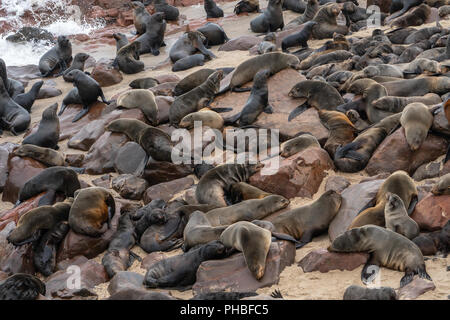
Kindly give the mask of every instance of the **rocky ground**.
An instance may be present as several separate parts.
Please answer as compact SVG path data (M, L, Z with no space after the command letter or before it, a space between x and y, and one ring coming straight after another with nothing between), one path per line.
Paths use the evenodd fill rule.
M219 283L214 282L214 269L204 265L200 267L197 281L192 290L183 291L169 290L174 297L186 299L207 288L236 289L242 283L261 294L269 294L278 288L286 299L341 299L346 288L352 284L361 285L360 275L367 256L344 257L324 251L333 237L345 228L351 220L348 212L358 212L365 205L364 201L376 192L376 188L390 172L400 169L416 175L421 200L413 216L423 230L433 231L442 226L450 217L450 196L435 197L428 194L434 180L418 179L430 177L429 170L417 168L433 161L440 161L447 146L445 139L430 135L423 147L414 154L409 154L404 136L399 132L386 139L375 153L366 171L350 174L335 171L332 161L324 150L297 154L281 161L281 174L265 177L255 176L249 181L260 188L291 198L288 210L313 201L328 189L339 190L344 198L343 206L330 227L329 234L314 238L312 242L297 251L285 242L276 242L271 249L267 275L258 284L242 266L242 260L226 261L231 274L221 277ZM129 89L128 84L136 78L156 77L162 84L151 89L156 95L162 121L173 98L168 94L178 80L201 68L234 67L251 56L249 51L219 51L217 46L212 49L217 58L207 62L205 66L174 73L166 62L169 47L189 25L191 29L205 23L203 6L180 7L181 14L189 18L183 23L169 25L165 40L167 44L158 56L145 55L140 58L146 65L145 71L134 75L121 74L106 67L107 60L115 57L115 44L111 36L113 32L124 32L131 38L132 25L108 27L88 37L79 36L73 39L74 53L87 52L94 58L89 60L87 70L103 82L103 90L108 100ZM125 136L104 131L104 125L116 118L135 118L146 121L140 110L120 110L97 102L86 117L74 124L70 122L78 111L80 106L70 106L60 118L61 128L60 152L64 153L68 164L87 168L87 173L79 176L85 184L110 187L113 179L126 172L127 165L137 157L126 157L135 152L136 148ZM132 250L145 260L135 261L128 271L133 273L111 282L102 267L101 260L113 230L109 230L100 240L93 241L72 233L67 236L58 253L58 272L45 279L50 298L79 298L81 294L63 288L66 275L63 270L70 264L79 264L86 279L82 284L91 298L104 299L126 282L130 287L133 279L139 283L139 275L144 275L152 261L181 253L180 249L170 252L148 254L136 245ZM5 243L5 236L20 214L36 204L36 199L12 211L20 185L46 167L37 161L15 157L8 161L9 153L14 144L20 144L26 134L14 136L6 130L0 138L0 183L2 191L0 205L0 267L3 272L19 272L32 271L33 267L29 258L30 246L25 246L15 251ZM276 116L261 115L257 123L263 127L279 127L283 135L291 137L300 131L310 131L322 142L326 141L329 132L320 122L316 111L310 109L286 126L287 114L300 103L287 97L290 87L305 77L293 70L284 70L269 80L269 99L277 112ZM179 166L147 167L144 174L145 180L126 184L124 188L111 189L116 199L122 198L119 192L132 191L145 203L159 197L169 200L181 197L188 202L192 199L192 188L198 180L192 173L192 168ZM418 279L400 294L401 299L447 299L450 293L449 258L438 255L427 257L426 268L433 280L433 284ZM39 123L43 110L56 101L59 105L72 86L61 78L46 79L43 92L47 94L32 107L30 131ZM244 35L252 35L248 24L255 14L235 16L232 11L237 1L218 3L225 12L225 18L211 20L222 25L230 39ZM229 93L214 102L215 106L235 107L230 115L240 110L249 93ZM402 273L382 267L380 285L398 289ZM10 74L28 82L28 89L36 80L36 70L30 67L10 69ZM137 206L138 200L120 200L118 207ZM436 167L434 177L450 171L450 162L446 167ZM320 47L326 40L313 40L308 42L312 48ZM292 20L297 14L285 10L284 21ZM368 36L371 29L352 34L356 36ZM450 21L441 21L443 27L450 27ZM171 132L167 124L161 124L162 129ZM118 154L122 154L121 160L113 161ZM268 2L260 1L263 9ZM389 154L390 158L383 158L383 154ZM117 227L117 217L112 223ZM6 275L0 272L0 280ZM260 288L262 282L267 286Z

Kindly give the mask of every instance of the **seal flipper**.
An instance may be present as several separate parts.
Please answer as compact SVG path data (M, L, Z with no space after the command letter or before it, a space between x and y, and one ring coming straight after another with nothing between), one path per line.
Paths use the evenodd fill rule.
M107 100L106 99L103 92L101 88L99 90L99 95L101 98L102 102L108 105L112 102Z
M220 108L210 107L210 110L214 111L218 113L222 113L231 111L234 109L232 108Z
M246 92L251 91L252 87L244 87L246 88L238 87L234 87L230 90L233 92Z
M82 110L74 117L72 121L73 123L76 122L86 115L89 111L89 106L83 106Z
M367 209L375 206L376 202L376 197L373 198L359 211L357 216L361 213Z
M267 113L268 114L273 114L274 110L272 106L268 104L264 109L263 112Z
M287 234L282 233L272 232L272 235L275 239L288 241L292 242L296 244L300 244L300 242L296 240L296 239L291 236Z
M225 125L229 125L233 124L240 119L241 113L240 111L239 113L235 114L235 115L228 118L226 118L224 119L224 123Z
M413 212L418 202L418 197L416 194L411 200L410 204L408 208L408 215L410 216Z
M408 284L412 281L414 277L414 273L410 271L404 273L406 274L401 278L400 283L400 288L401 288Z
M67 106L66 104L62 103L60 111L58 114L58 116L61 116L62 115L64 111Z
M372 256L365 265L361 273L361 281L366 285L372 282L373 280L379 272L379 266L375 263L372 260ZM368 270L370 268L374 271L372 272L367 272L370 270Z
M289 115L288 120L289 122L302 113L308 109L306 102L305 103L295 108Z
M283 297L279 289L275 289L271 294L270 296L273 298L283 299Z
M140 261L138 262L142 262L142 258L137 254L130 250L129 252L131 265L134 261L135 260Z
M351 150L347 153L346 158L352 159L358 161L362 161L366 159L362 156L356 151Z
M297 249L301 248L307 244L312 241L313 235L312 229L304 232L300 240L296 244L296 249Z
M56 191L51 189L48 189L44 196L42 196L38 203L38 207L40 206L49 205L53 205L56 199Z

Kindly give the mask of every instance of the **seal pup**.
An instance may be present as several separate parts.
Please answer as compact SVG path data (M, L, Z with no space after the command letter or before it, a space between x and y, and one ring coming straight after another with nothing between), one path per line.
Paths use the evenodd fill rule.
M173 66L172 69L173 72L181 71L189 69L198 66L203 66L205 61L205 56L202 54L195 54L183 58L176 61Z
M414 182L406 172L399 170L390 175L383 183L377 193L375 199L368 203L354 219L348 229L351 229L363 226L368 224L381 226L385 226L385 207L387 199L385 195L389 192L398 195L401 199L406 207L408 207L408 215L411 215L417 203L418 192Z
M302 30L296 33L290 35L282 39L282 51L288 53L289 53L288 48L292 47L299 46L303 48L308 48L308 46L307 41L311 38L312 34L312 28L318 23L315 21L310 21L306 23Z
M340 194L333 190L329 190L322 194L319 199L311 203L288 211L276 217L272 222L275 228L276 232L286 234L291 236L300 242L295 248L300 248L312 241L313 237L322 233L328 229L329 225L336 215L340 208L342 200L342 198Z
M206 59L210 60L217 57L213 53L205 47L204 42L206 38L201 32L195 31L187 31L179 37L175 43L172 46L169 52L169 56L172 63L176 63L180 59L190 56L198 52L198 51L205 56Z
M270 71L267 69L263 69L256 73L253 80L253 84L250 95L242 111L226 120L225 118L225 123L234 123L238 122L240 127L250 125L257 120L257 117L263 112L270 114L274 113L273 112L273 107L269 103L268 98L269 90L268 92L267 80L270 75Z
M238 182L231 185L230 192L229 192L232 204L236 204L245 200L258 199L262 199L268 196L272 195L272 194L264 191L245 182Z
M189 286L195 283L196 279L196 275L198 268L203 261L224 258L226 255L226 250L224 245L218 241L213 241L206 244L179 255L170 257L157 262L150 267L144 277L144 285L148 288L159 288L157 287L171 288L175 287L177 288Z
M450 173L447 174L442 176L441 176L434 186L433 187L431 191L435 196L446 195L450 195Z
M345 232L337 237L327 249L331 252L365 252L370 253L370 257L363 269L361 275L361 279L365 284L374 274L368 272L371 266L381 266L406 273L399 283L402 288L413 280L414 275L418 275L421 278L433 281L427 272L423 256L419 248L412 241L401 235L392 231L378 226L370 225L366 225Z
M88 54L84 53L77 53L74 58L70 67L65 70L65 71L61 73L63 76L64 81L69 82L71 82L71 79L65 76L71 71L74 70L79 70L84 72L85 64L86 60L90 57Z
M76 172L70 168L59 166L46 168L26 182L19 191L19 199L17 205L26 200L27 200L44 192L46 193L39 201L38 206L40 206L54 203L57 192L62 193L67 197L73 197L75 191L81 188L79 180Z
M143 62L139 60L139 55L141 43L136 41L122 47L117 53L116 58L113 64L118 66L119 70L127 74L134 74L143 71L145 66Z
M408 238L408 239L412 239L419 235L420 231L418 224L414 220L409 217L402 199L397 195L389 192L385 194L387 199L384 212L385 214L386 228L393 231L398 233Z
M98 82L83 72L79 70L73 70L65 76L73 80L74 85L78 91L78 95L81 100L83 105L83 109L75 116L72 122L76 122L84 116L89 112L90 105L97 101L97 99L100 95L102 102L108 105L111 103L106 99ZM67 105L63 103L58 116L62 115Z
M60 135L60 126L59 119L57 113L58 104L54 102L54 104L48 107L42 114L42 118L40 122L37 130L35 133L31 134L24 139L22 143L23 145L30 144L35 145L41 147L57 150L59 149L58 143Z
M270 247L272 236L270 231L260 227L250 222L244 221L239 221L226 228L220 236L219 240L228 248L232 248L243 253L247 266L255 278L259 280L264 276L266 264L266 260Z
M209 22L203 26L197 29L197 31L202 33L206 38L206 47L210 46L219 45L223 44L229 40L229 39L224 30L221 26L215 23Z
M310 147L315 147L322 148L316 137L309 133L302 133L296 137L284 142L280 146L280 155L285 158L287 158Z
M278 29L284 29L284 22L283 17L282 6L283 0L269 0L268 7L264 10L262 14L250 21L250 25L251 31L255 33L261 33L274 32Z
M158 85L160 82L156 79L149 77L145 78L136 79L131 82L130 82L129 86L134 89L148 89Z
M400 122L405 131L406 139L412 151L418 150L426 138L433 122L434 117L426 105L422 103L416 102L410 104L406 106L402 113L400 120Z
M29 211L21 216L18 221L15 229L11 231L7 238L8 241L16 246L21 246L34 241L38 240L41 235L39 232L53 229L60 221L67 221L70 209L73 202L73 198L68 198L63 202L59 202L53 205L48 205L40 206Z
M224 119L216 112L206 108L204 108L197 112L191 113L182 118L179 124L179 128L185 128L189 130L195 127L194 126L195 122L201 122L201 126L207 127L220 130L224 127Z
M31 109L34 103L38 96L40 90L44 82L42 80L33 84L32 88L26 93L19 94L14 97L13 100L18 104L25 109L30 113L31 113Z
M213 100L220 87L220 82L223 77L223 71L220 70L215 72L208 77L206 81L199 86L180 96L176 97L169 110L170 125L178 125L182 118L191 113L199 110L209 105Z
M219 18L224 16L224 13L222 9L218 7L214 0L204 0L204 9L207 15L207 19L212 18Z
M0 77L0 134L2 133L2 129L7 129L16 136L21 132L27 129L31 121L30 113L14 101L9 95L2 79Z
M225 195L231 185L237 182L246 181L254 174L262 168L262 164L247 164L223 164L210 170L202 176L198 184L195 192L197 200L200 204L212 204L218 207L226 207Z
M44 164L49 167L56 166L64 166L65 160L62 154L52 149L38 146L30 144L23 144L13 151L14 156L24 157L28 157L36 160Z
M434 255L438 252L440 252L444 255L447 255L450 251L450 221L448 221L441 230L436 231L420 235L411 240L419 247L423 255Z
M42 56L39 61L39 69L43 77L47 77L51 75L58 66L61 74L63 72L67 69L67 66L72 58L72 46L69 39L64 36L59 36L57 40L57 44Z
M153 92L146 89L135 89L121 94L117 99L117 106L129 109L137 108L140 109L150 123L155 127L158 123L158 107Z
M234 12L237 16L241 13L248 12L246 13L256 12L260 13L261 12L259 2L259 0L241 0L236 3L236 4L234 8Z
M117 53L120 49L121 48L125 46L129 43L128 39L125 34L121 33L115 33L114 32L113 37L116 41L116 51Z
M343 300L397 300L397 296L395 291L392 287L369 288L359 286L355 285L351 285L346 289L344 293Z
M306 8L302 15L301 15L294 19L289 22L284 29L288 30L307 22L313 19L318 11L319 9L319 2L316 0L308 0L306 4Z
M74 196L74 200L69 213L68 221L71 229L75 232L82 235L87 235L93 237L99 237L108 229L110 229L111 220L115 213L115 200L107 189L99 187L90 187L75 191Z
M46 288L45 284L40 279L33 275L22 273L17 273L12 275L2 282L0 284L0 300L34 300L38 299L39 295L44 296L46 292Z
M328 84L321 81L309 80L304 80L293 86L288 95L293 98L302 98L307 99L306 104L319 110L335 110L337 106L345 103L344 99L342 98L337 89ZM297 116L305 111L308 108L303 104L294 109L289 115L288 121L292 120Z
M109 277L113 278L116 273L122 271L126 271L131 265L133 260L133 256L131 253L131 248L135 245L137 237L134 226L128 213L125 213L120 216L117 230L112 237L106 253L102 259L102 263Z
M145 33L146 31L146 26L147 24L150 20L150 14L145 7L145 5L141 2L137 1L132 1L129 5L134 9L133 12L133 20L137 35L141 35Z
M419 102L423 103L427 105L432 105L437 104L442 102L441 98L437 95L433 93L429 93L423 96L400 97L390 96L385 96L375 100L372 103L372 108L393 113L398 113L403 111L406 106L414 102Z
M160 53L160 48L165 45L164 40L164 36L166 28L167 23L164 19L164 13L160 12L155 12L150 18L146 25L146 31L133 42L139 42L140 44L139 55L150 53L157 57Z
M219 207L206 212L206 216L212 226L230 225L239 221L250 221L263 219L267 216L288 206L289 204L289 200L279 195L270 195L261 199L252 199L243 201L227 207Z
M191 90L200 85L205 81L206 81L208 77L216 71L215 69L203 68L201 69L196 71L190 74L179 81L176 85L173 91L174 96L179 96L190 91Z

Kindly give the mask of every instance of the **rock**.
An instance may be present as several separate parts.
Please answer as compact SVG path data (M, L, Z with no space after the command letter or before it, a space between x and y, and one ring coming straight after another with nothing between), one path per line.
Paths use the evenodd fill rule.
M141 268L148 270L153 264L157 262L165 259L168 257L164 252L158 251L157 252L153 252L144 257L144 258L141 263Z
M381 12L388 13L390 12L390 8L392 0L368 0L367 3L367 7L371 5L375 5L379 7L380 8Z
M433 131L442 133L448 135L450 135L450 123L448 122L443 109L442 107L439 112L436 114L434 116L432 127Z
M123 79L123 77L119 70L112 67L110 62L98 62L94 68L91 73L91 77L99 83L101 87L106 87L114 85L120 83Z
M385 139L375 151L366 168L366 172L370 175L375 175L382 172L392 173L398 170L403 170L412 175L417 168L423 164L431 162L441 155L445 154L449 143L443 138L435 135L429 134L420 148L414 152L411 151L407 143L403 128L400 128Z
M339 193L342 193L350 184L350 182L345 178L341 176L332 176L327 179L325 187L325 192L331 190L333 190Z
M115 158L114 162L114 166L117 171L121 174L134 174L137 176L141 176L144 170L146 163L147 157L146 153L140 145L135 142L127 142L119 149Z
M3 259L3 258L8 256L11 252L13 250L13 246L9 245L7 238L10 232L15 229L16 225L17 224L13 221L9 221L0 232L0 265Z
M139 201L128 200L120 198L115 198L115 202L120 205L120 210L121 214L125 213L126 212L133 212L141 208L142 206L141 202Z
M80 266L87 262L89 260L84 256L79 255L81 256L76 256L70 259L67 259L59 262L56 266L57 270L66 270L68 267L73 265Z
M261 171L250 177L249 183L265 191L283 196L289 199L296 197L312 197L317 191L323 179L326 175L326 171L334 168L333 162L326 151L320 148L314 147L303 151L284 159L280 157L279 164L279 168L275 174L271 175L262 175Z
M321 248L311 251L297 264L302 268L304 272L320 271L321 273L325 273L331 270L340 270L342 271L347 270L351 271L362 265L366 263L370 255L366 253L341 253L329 252L327 249Z
M5 38L8 41L17 43L22 42L37 42L39 41L54 42L54 37L52 33L44 29L33 27L22 27L15 33Z
M331 242L339 235L347 230L351 223L361 210L363 208L374 198L375 198L378 191L384 180L373 180L350 186L341 193L342 201L340 209L330 225L328 231Z
M441 166L441 162L443 161L434 161L422 165L415 171L412 177L413 179L417 181L421 181L427 179L438 177L440 172Z
M106 174L94 180L92 180L92 182L95 186L102 187L108 189L110 188L111 178L112 178L111 174Z
M45 86L45 85L41 87L41 88L36 99L45 99L59 96L63 93L62 92L60 89L50 86Z
M7 71L8 77L22 82L27 82L31 80L37 79L42 77L38 66L36 65L27 65L23 66L11 66L7 67Z
M173 91L178 82L165 82L149 89L152 93L153 92L155 96L173 96Z
M32 209L36 208L40 199L44 194L45 193L43 193L39 195L34 197L27 200L15 207L11 209L4 212L0 213L0 231L2 230L11 222L17 223L20 217Z
M77 167L81 167L85 156L84 154L66 154L65 162L68 166Z
M410 283L399 289L398 294L399 300L406 300L415 299L421 295L436 288L433 282L425 279L420 278L416 275L413 280Z
M76 122L72 122L73 118L81 111L82 107L81 105L68 105L65 110L63 114L59 116L60 124L60 141L67 139L72 137L78 133L86 126L93 121L99 119L102 115L106 106L104 103L98 101L90 106L89 111L86 115ZM38 130L36 126L31 133L34 133L34 130Z
M414 212L412 213L411 218L416 221L419 226L421 230L434 231L441 229L447 222L450 218L450 195L435 196L430 193L416 205Z
M120 11L117 20L117 24L122 27L125 27L133 24L133 11L131 10L127 11Z
M261 38L254 36L247 36L243 35L245 36L240 36L236 38L231 39L227 42L219 47L219 51L233 51L237 50L244 51L248 50L262 41L262 38Z
M192 168L182 164L178 165L169 162L155 161L152 158L147 164L144 173L143 178L148 182L150 186L158 184L164 182L166 182L185 177L193 173L193 169Z
M162 75L154 76L153 78L159 82L159 84L165 83L168 82L178 82L181 80L180 77L174 74L166 74Z
M2 271L10 274L21 273L34 274L35 270L33 259L33 249L31 243L19 247L15 247L11 244L8 244L6 251L10 253L1 258L0 271Z
M66 270L68 271L59 271L48 277L45 283L46 285L46 297L51 298L70 299L76 297L88 297L97 296L93 289L95 286L108 281L108 277L103 265L99 264L91 259L80 266L80 285L77 289L76 287L77 283L72 279L76 276L74 271ZM75 288L70 288L69 284Z
M156 96L155 99L158 109L158 124L166 123L169 122L169 111L170 107L174 100L174 98L169 96Z
M19 146L15 144L3 144L5 145L0 145L0 193L3 192L4 187L6 183L8 176L8 161L11 153L14 147Z
M122 290L127 289L145 289L143 285L144 277L143 275L134 272L124 271L118 271L109 283L108 287L108 291L110 295L112 295Z
M192 289L194 295L219 291L248 292L254 291L261 288L270 286L279 282L279 276L285 267L294 263L295 257L295 247L291 242L283 241L272 242L267 258L266 263L265 275L259 281L254 278L247 266L243 254L239 253L233 255L225 259L205 261L200 266L197 272L197 279Z
M60 244L57 255L57 262L75 257L81 255L82 255L89 259L92 259L107 249L113 235L117 229L118 222L120 215L120 203L116 202L116 210L111 222L111 229L109 229L99 237L92 237L75 233L73 230L70 230L64 239Z
M183 200L190 205L195 205L199 204L196 197L195 193L196 187L191 187L184 192L183 196Z
M5 185L3 192L2 201L7 201L12 203L16 203L18 199L18 195L20 190L25 183L33 177L42 171L47 167L39 161L26 157L23 158L15 156L9 159L8 170L9 174L7 179Z
M143 179L137 177L131 174L125 174L117 177L112 180L112 188L121 195L120 196L126 199L139 200L141 199L144 192L148 188L148 183Z
M161 199L167 202L176 194L188 188L194 184L194 180L191 176L182 178L163 183L158 184L150 187L146 190L143 199L145 205L156 199Z
M107 131L93 144L87 153L83 162L83 166L86 170L87 173L92 175L106 173L110 172L114 172L114 161L118 151L121 146L125 144L129 140L125 134L115 133Z
M328 137L328 131L322 124L315 109L311 108L307 110L288 123L288 117L292 110L303 103L304 99L294 99L288 96L288 94L293 85L307 79L295 70L289 68L281 71L272 76L268 79L269 97L269 103L273 106L274 110L273 114L262 113L259 115L257 121L252 124L265 129L279 129L280 133L280 138L289 139L294 137L300 132L309 132L317 138L320 143L324 144ZM222 117L226 118L234 115L242 110L251 92L232 92L228 92L215 98L214 102L210 105L213 107L224 108L234 107L232 111L221 113ZM251 86L251 83L246 83L244 87ZM225 79L222 83L226 83Z

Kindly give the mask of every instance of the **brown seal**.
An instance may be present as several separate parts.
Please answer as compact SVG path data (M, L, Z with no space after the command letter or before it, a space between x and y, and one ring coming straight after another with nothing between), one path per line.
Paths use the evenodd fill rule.
M112 66L118 66L119 70L127 74L134 74L143 71L145 66L143 62L139 60L140 51L141 43L135 41L120 48L117 53L116 58Z
M284 142L280 146L281 151L280 155L285 158L289 157L292 155L305 150L310 147L321 147L316 137L308 133L304 133L296 137Z
M257 199L262 199L266 197L271 195L271 194L264 191L245 182L239 182L231 185L230 192L230 197L233 203L235 204L240 202L244 200Z
M402 113L400 120L400 122L405 131L406 139L412 151L418 150L426 138L433 122L434 117L426 105L422 103L416 102L410 104L406 106Z
M120 95L117 99L116 103L118 107L122 107L127 109L131 109L136 108L140 109L146 117L149 122L155 127L158 123L158 107L153 92L146 89L135 89L126 92Z
M74 201L70 210L68 221L71 229L75 232L79 234L97 237L103 234L106 230L110 228L110 223L115 211L115 203L114 199L108 190L100 187L88 187L90 188L81 189L75 192ZM103 224L107 222L107 226Z
M55 103L43 111L42 118L39 124L38 128L36 132L28 136L23 140L22 145L30 144L42 147L49 148L57 150L59 149L58 143L60 135L60 126L59 119L57 115L58 104Z
M179 127L188 129L188 130L193 128L196 121L201 122L201 126L204 126L220 130L224 127L224 119L216 112L206 108L204 108L197 112L191 113L182 118L179 124Z
M420 235L412 240L419 248L423 255L435 255L438 251L445 255L447 255L450 251L450 221L447 222L441 230L436 231Z
M437 196L442 195L450 195L450 173L446 174L439 178L438 182L434 185L431 191L433 194Z
M313 21L317 22L317 25L314 26L312 32L315 39L333 38L333 33L338 33L344 35L348 34L348 30L347 26L342 25L338 25L336 19L340 12L339 5L335 3L331 3L326 5L319 9L316 15L314 16Z
M14 156L24 157L28 157L36 160L50 167L55 166L64 166L65 162L64 158L62 154L52 149L29 144L25 144L18 147L14 152Z
M404 204L400 197L398 195L388 192L386 195L385 215L386 227L388 229L398 233L408 238L408 239L412 239L419 235L420 231L418 224L414 220L409 217Z
M405 171L396 171L385 180L378 191L375 200L375 206L371 207L372 202L367 205L354 219L348 229L351 229L370 224L380 226L385 226L385 216L386 194L389 192L398 195L401 199L406 207L408 207L408 214L411 214L417 202L418 192L414 182Z
M327 249L332 252L366 252L370 253L370 258L362 271L361 278L364 283L367 283L370 278L374 276L373 272L369 273L371 266L381 266L396 270L405 272L405 276L400 280L400 288L413 281L413 276L417 274L422 278L433 281L427 273L423 256L419 248L412 241L401 235L392 231L378 226L370 225L365 226L349 230L337 237Z
M318 235L327 230L329 225L337 213L341 205L342 198L336 191L330 190L322 194L319 199L309 204L291 210L280 215L273 220L273 224L277 232L287 234L300 241L296 248L300 248L308 243L312 241L313 236Z
M258 280L264 276L266 264L266 260L270 247L272 235L270 231L260 227L250 222L245 221L241 221L233 224L224 230L219 239L226 247L235 249L243 253L246 263L253 276Z

